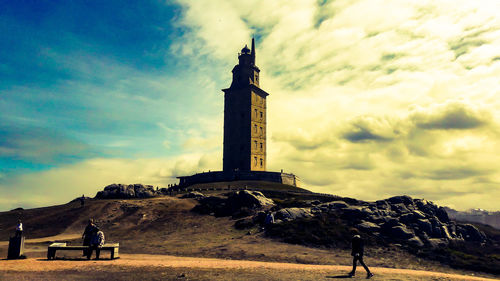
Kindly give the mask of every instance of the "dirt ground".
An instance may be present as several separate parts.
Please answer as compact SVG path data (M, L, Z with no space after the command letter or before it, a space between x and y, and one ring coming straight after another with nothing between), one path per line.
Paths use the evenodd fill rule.
M47 260L43 258L31 258L23 260L0 260L0 280L139 280L275 280L318 280L341 279L347 278L346 273L350 271L350 266L328 265L310 265L303 264L220 259L208 258L182 257L163 255L126 254L115 260L92 260L88 261L83 259L59 260ZM374 280L399 280L403 281L412 280L418 281L431 280L494 280L481 277L417 270L372 267L371 269L375 274ZM364 279L366 275L362 267L354 280Z
M235 219L196 214L190 211L197 202L191 199L179 199L172 196L150 199L126 200L91 200L82 208L78 202L30 210L0 213L0 243L0 257L7 257L8 234L12 233L17 217L22 216L27 229L27 238L25 246L26 260L0 260L0 280L319 280L342 279L350 269L351 256L349 249L333 249L309 247L284 243L267 237L257 228L238 230L234 228ZM495 276L451 268L438 262L420 259L394 246L382 248L367 247L365 261L376 275L374 280L497 280ZM50 261L45 260L48 245L54 241L67 242L71 245L81 245L81 234L88 218L94 218L105 233L107 242L119 242L121 259L117 260L89 261L83 260L80 253L56 253L60 260ZM366 275L361 266L356 279L363 279ZM106 252L101 257L110 257Z

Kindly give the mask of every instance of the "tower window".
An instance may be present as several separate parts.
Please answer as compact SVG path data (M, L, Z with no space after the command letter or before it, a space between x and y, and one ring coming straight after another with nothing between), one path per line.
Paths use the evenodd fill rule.
M257 157L254 157L254 166L257 166Z
M257 150L258 146L258 142L256 141L254 141L255 145L255 149Z
M254 110L255 114L255 117L257 117L257 109Z
M256 134L257 132L257 125L254 125L254 128Z
M264 128L260 127L260 134L263 135L263 129Z
M261 120L263 117L263 112L261 110L260 115Z
M261 157L260 162L260 166L263 167L263 159Z
M260 149L262 152L263 148L263 143L260 143Z

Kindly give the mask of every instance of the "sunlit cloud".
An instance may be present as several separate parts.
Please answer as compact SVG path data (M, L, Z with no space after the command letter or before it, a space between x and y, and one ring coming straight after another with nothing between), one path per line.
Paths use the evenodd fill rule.
M499 176L497 156L499 103L494 97L500 90L496 81L500 67L498 58L500 21L496 14L500 9L496 1L477 3L465 1L330 1L320 3L313 1L274 1L271 5L260 1L230 2L188 2L181 1L187 10L183 24L192 27L183 44L194 46L204 43L206 53L214 52L209 47L224 41L224 35L236 33L247 36L241 45L249 41L250 33L258 33L257 63L262 70L261 86L269 92L269 168L276 170L283 168L298 173L307 187L315 190L372 199L404 193L433 200L460 208L483 206L498 209L488 195L500 193L494 186ZM224 60L235 59L236 45L217 45L217 51ZM222 18L227 25L203 20L207 18ZM483 201L466 200L468 194ZM212 9L222 3L224 10ZM202 8L204 16L198 15Z

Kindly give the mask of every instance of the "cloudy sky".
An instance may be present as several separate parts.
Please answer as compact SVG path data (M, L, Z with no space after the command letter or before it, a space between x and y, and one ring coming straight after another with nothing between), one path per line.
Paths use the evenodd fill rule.
M0 9L0 210L64 203L82 194L92 196L109 183L141 183L162 186L176 182L176 176L222 168L223 95L220 89L230 86L231 69L237 62L237 52L255 36L257 48L257 63L261 70L261 87L268 92L268 170L294 172L309 190L368 200L375 200L403 194L426 199L461 210L472 208L500 210L500 9L500 1L353 0L285 0L267 1L201 0L153 1L1 1Z

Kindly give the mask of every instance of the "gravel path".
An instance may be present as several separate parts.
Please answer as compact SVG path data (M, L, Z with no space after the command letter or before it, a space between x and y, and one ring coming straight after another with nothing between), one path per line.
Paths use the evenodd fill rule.
M274 270L280 270L315 271L330 272L333 274L344 274L350 270L350 266L328 265L316 265L289 263L269 262L207 258L181 257L165 255L122 254L120 259L114 260L50 260L29 258L24 260L0 260L0 277L3 272L36 272L59 271L70 270L83 272L88 271L116 271L125 268L131 269L144 267L167 268L187 268L237 270L244 269L259 270L257 269ZM415 270L374 267L370 269L378 276L408 276L409 280L415 280L411 277L433 280L499 280L472 276ZM364 276L364 272L361 267L359 275ZM400 278L396 280L405 280Z

